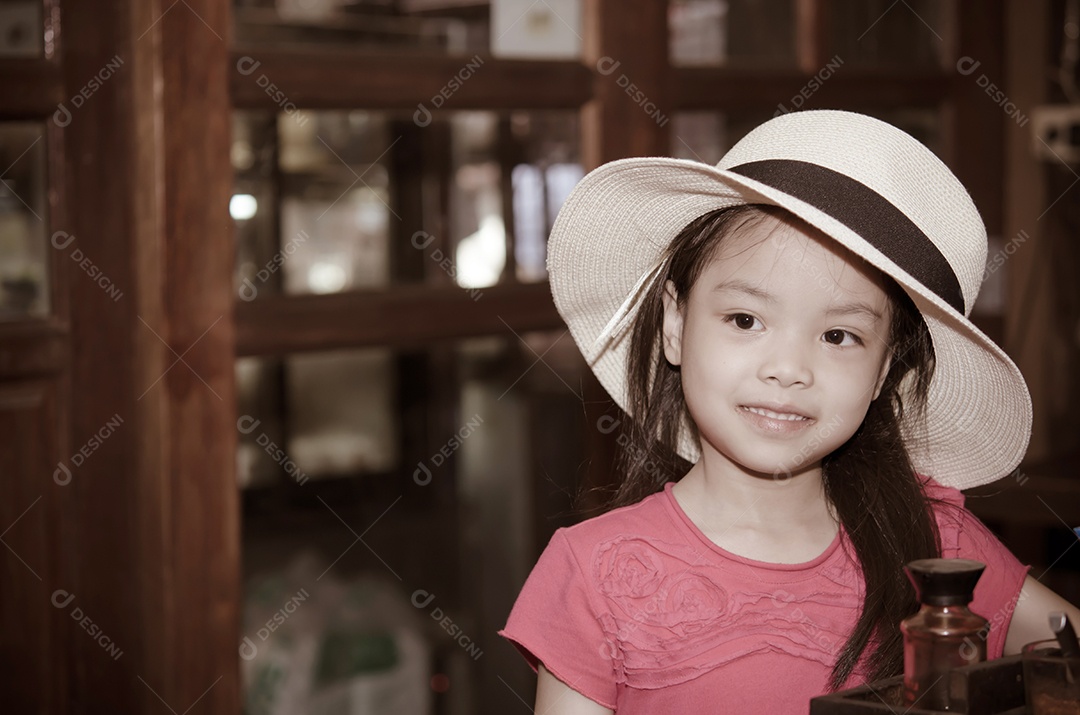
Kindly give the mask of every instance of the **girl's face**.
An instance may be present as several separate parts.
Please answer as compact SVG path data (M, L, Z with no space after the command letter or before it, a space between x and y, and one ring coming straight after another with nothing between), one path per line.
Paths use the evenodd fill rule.
M821 459L847 441L861 424L871 401L878 396L889 366L890 302L877 275L859 266L862 261L828 239L768 216L723 239L715 256L703 270L681 306L669 281L664 297L663 347L668 361L680 367L684 396L701 438L702 457L707 468L730 466L760 475L783 478L820 469Z

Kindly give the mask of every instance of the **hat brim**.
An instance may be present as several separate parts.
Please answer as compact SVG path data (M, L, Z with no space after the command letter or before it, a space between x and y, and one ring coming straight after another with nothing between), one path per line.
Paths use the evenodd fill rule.
M925 423L917 428L905 424L905 441L916 471L962 490L996 480L1016 469L1026 451L1032 420L1031 399L1021 373L1007 355L974 324L851 229L812 205L745 176L693 161L660 157L626 159L603 165L582 179L560 211L549 241L549 270L553 297L578 346L604 388L623 409L627 409L626 363L629 340L626 332L608 341L597 341L612 316L644 274L654 269L673 238L691 221L714 210L744 204L770 204L785 208L892 278L907 292L924 316L935 350L935 369L928 397ZM691 429L681 430L678 454L695 463L699 456L699 446ZM617 245L602 237L618 237Z

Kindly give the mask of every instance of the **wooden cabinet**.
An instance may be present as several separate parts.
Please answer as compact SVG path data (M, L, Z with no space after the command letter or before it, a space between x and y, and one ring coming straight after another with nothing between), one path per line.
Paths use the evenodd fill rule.
M556 111L576 115L577 165L583 170L623 156L720 152L753 123L796 106L848 108L878 114L924 132L970 189L993 235L1013 230L1004 193L1005 148L1022 142L973 77L955 71L958 57L979 58L980 72L1003 83L1030 48L1006 46L1005 2L839 3L793 0L769 7L784 18L765 39L761 3L722 3L732 27L731 62L715 65L674 62L669 17L692 25L689 0L582 0L580 60L498 59L486 52L487 3L397 3L405 19L369 18L329 28L305 24L305 43L288 44L263 4L222 0L104 0L91 4L45 0L35 21L43 39L36 56L0 58L0 123L31 125L39 139L1 142L13 161L23 161L19 141L41 149L39 199L31 201L22 184L5 183L46 256L41 307L0 323L0 473L6 497L0 507L0 640L6 712L239 712L242 707L240 660L244 571L272 561L299 538L343 548L378 518L387 522L368 549L402 558L388 567L410 591L436 584L492 644L510 598L555 526L572 521L568 489L605 486L612 479L613 438L592 426L613 408L572 347L542 279L521 278L510 219L501 274L479 300L415 242L418 231L444 242L452 235L452 131L441 119L463 112L490 112L503 218L514 216L512 171L527 150L515 124ZM251 112L267 120L248 146L271 166L261 209L274 214L259 236L271 258L287 246L280 209L285 195L307 182L364 180L346 156L336 178L284 171L274 133L299 112L379 113L399 138L376 160L389 174L388 285L302 296L277 286L248 301L237 263L238 229L228 207L246 177L237 168L234 117ZM236 361L253 360L277 383L267 414L288 415L289 360L333 352L376 351L392 363L396 462L362 473L297 485L296 478L245 493L238 485L238 449L249 436ZM413 474L467 424L476 405L500 402L502 388L522 390L519 401L489 419L505 453L518 444L524 490L501 492L497 470L450 460L435 489L421 490ZM466 673L475 712L502 712L531 697L529 678L504 643ZM998 340L1027 320L1053 321L1008 310L978 320ZM391 46L398 34L431 28L426 50ZM496 491L507 507L470 510L470 498ZM410 540L434 535L446 550L419 555ZM438 712L459 712L465 706L449 697L435 700ZM517 530L509 545L490 533L513 521ZM1034 380L1037 409L1053 388ZM505 546L512 562L483 561ZM1040 35L1054 22L1047 2ZM433 244L450 256L453 242Z

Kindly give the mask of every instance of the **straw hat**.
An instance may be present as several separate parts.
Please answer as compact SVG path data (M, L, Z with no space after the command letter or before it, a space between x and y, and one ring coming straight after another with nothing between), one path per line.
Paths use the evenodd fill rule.
M925 426L901 425L916 471L960 490L993 481L1013 471L1026 451L1032 419L1030 396L1020 371L1001 349L968 320L984 272L987 247L985 227L968 193L946 166L927 148L896 127L863 115L837 111L808 111L782 115L759 126L734 146L715 167L693 161L659 157L625 159L602 165L579 182L561 209L549 240L548 267L554 300L581 351L606 390L624 410L627 404L626 367L630 323L647 288L663 273L662 255L673 238L691 221L713 210L743 204L773 204L792 212L894 279L909 295L922 314L934 344L935 369L929 392ZM701 452L691 429L683 428L678 441L678 454L695 463Z

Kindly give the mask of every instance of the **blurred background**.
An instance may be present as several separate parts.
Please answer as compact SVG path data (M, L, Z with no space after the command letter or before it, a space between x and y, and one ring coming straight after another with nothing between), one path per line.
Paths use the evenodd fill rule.
M1014 475L969 494L968 503L1045 584L1080 603L1080 433L1079 189L1080 175L1080 3L1072 0L237 0L0 0L0 480L0 677L4 712L410 713L448 715L531 711L535 675L497 635L528 572L554 530L596 513L614 480L620 413L595 381L551 303L545 266L547 237L563 200L578 180L599 163L627 156L668 155L713 163L749 129L777 114L815 107L858 110L897 124L931 147L968 186L989 228L990 255L974 322L1012 355L1030 381L1036 425L1028 458Z

